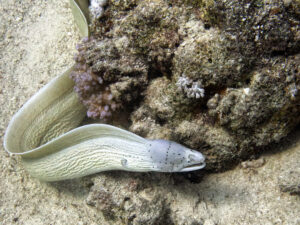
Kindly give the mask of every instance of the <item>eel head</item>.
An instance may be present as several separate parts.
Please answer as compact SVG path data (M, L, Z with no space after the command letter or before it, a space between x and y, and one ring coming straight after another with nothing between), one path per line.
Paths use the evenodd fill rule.
M150 156L153 161L154 165L153 166L155 171L162 172L187 172L201 169L205 167L205 157L199 152L188 148L184 146L172 141L163 140L157 139L159 140L149 140L149 150Z

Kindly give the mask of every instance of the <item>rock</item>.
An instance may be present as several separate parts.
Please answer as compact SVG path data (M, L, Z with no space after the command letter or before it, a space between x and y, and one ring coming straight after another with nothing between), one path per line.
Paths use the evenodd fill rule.
M108 114L114 114L118 120L124 109L129 112L130 122L129 130L148 138L161 138L173 140L204 153L207 159L207 170L218 171L230 168L240 161L261 153L269 144L278 142L289 134L299 123L300 103L300 56L299 3L275 0L266 2L262 1L216 0L194 1L160 0L154 1L143 0L139 1L110 1L102 17L92 24L92 37L87 41L83 42L79 51L78 68L82 68L82 62L86 71L90 71L103 82L97 87L91 86L91 90L103 91L103 87L107 87L112 99L108 101L98 101L91 97L86 101L93 106L101 105L90 115L101 115L105 105L116 105L123 110L109 110ZM80 77L83 71L78 71L72 76L76 83L76 75ZM81 99L86 97L83 93ZM93 96L98 94L93 92Z
M291 194L292 195L300 195L300 172L299 168L295 168L295 170L286 171L282 174L279 176L279 180L278 183L279 187L282 192L287 192Z
M253 169L261 167L265 164L266 160L265 162L265 158L261 157L263 158L256 159L258 160L245 161L241 163L241 167L244 169Z
M86 200L86 203L102 212L106 220L112 222L120 222L123 224L172 224L169 213L170 209L166 196L162 196L160 189L155 188L148 182L142 182L142 178L138 176L124 175L119 175L112 173L111 174L107 173L107 174L95 179L89 195Z

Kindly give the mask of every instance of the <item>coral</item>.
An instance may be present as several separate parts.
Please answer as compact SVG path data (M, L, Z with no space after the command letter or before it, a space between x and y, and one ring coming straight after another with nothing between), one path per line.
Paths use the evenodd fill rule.
M180 90L184 92L187 96L189 98L195 98L197 99L201 97L202 98L204 97L205 91L198 82L194 82L188 78L186 77L179 77L178 82L177 80L176 84Z
M76 69L72 76L76 84L76 89L85 105L90 109L89 116L107 117L109 114L116 115L116 120L127 111L130 119L130 130L147 138L161 138L174 140L204 153L207 159L207 170L219 171L233 166L242 159L248 159L262 151L271 143L278 142L295 128L299 122L300 102L299 87L300 83L299 6L294 2L276 0L272 1L222 0L169 1L165 0L150 1L146 0L126 1L111 0L102 17L92 23L92 38L80 45Z
M107 120L112 116L114 112L120 110L124 105L134 101L140 96L140 92L147 82L147 68L143 62L135 57L128 57L125 52L121 55L116 45L111 40L107 40L99 43L93 39L85 40L77 46L79 52L75 57L76 65L74 70L71 74L71 78L74 80L75 84L74 90L78 93L83 103L88 108L87 116L93 118L98 118L103 120Z
M70 77L74 80L75 84L74 90L79 94L80 98L83 103L87 108L87 116L93 118L98 118L105 121L112 116L112 112L116 111L121 105L115 101L109 87L105 85L103 78L95 74L88 66L81 52L85 49L80 45L77 46L79 53L76 57L75 55L75 60L77 63L75 67L74 71L71 72ZM84 41L85 42L89 41L86 38Z
M89 10L93 19L98 19L102 16L103 16L104 11L103 7L107 4L107 0L91 0L90 3Z

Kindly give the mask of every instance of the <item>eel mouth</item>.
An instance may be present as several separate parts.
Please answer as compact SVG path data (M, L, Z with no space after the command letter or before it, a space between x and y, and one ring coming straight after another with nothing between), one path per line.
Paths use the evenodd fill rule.
M203 168L207 165L206 164L205 162L199 162L201 163L197 163L190 165L189 165L181 169L180 172L188 172L198 170Z

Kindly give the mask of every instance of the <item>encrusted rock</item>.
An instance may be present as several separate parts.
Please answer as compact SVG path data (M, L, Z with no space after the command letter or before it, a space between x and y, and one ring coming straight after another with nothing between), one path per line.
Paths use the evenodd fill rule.
M195 1L161 0L117 1L111 0L108 4L102 17L92 24L92 37L80 44L76 70L72 75L76 85L76 89L92 117L107 117L114 114L118 116L127 110L131 121L130 130L147 138L162 138L174 140L204 153L207 159L207 169L216 171L231 167L242 159L247 159L260 152L271 143L277 142L289 134L299 122L300 104L300 54L299 5L294 1L253 1L239 0Z
M112 174L103 175L95 180L90 192L85 202L92 207L95 207L101 211L106 219L111 222L121 222L123 224L131 224L135 225L142 224L173 224L169 212L169 204L166 199L166 196L162 196L158 188L153 188L150 183L142 183L141 178L138 176L127 174L121 176L112 173Z

